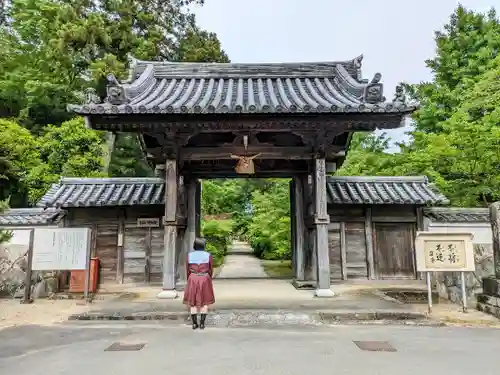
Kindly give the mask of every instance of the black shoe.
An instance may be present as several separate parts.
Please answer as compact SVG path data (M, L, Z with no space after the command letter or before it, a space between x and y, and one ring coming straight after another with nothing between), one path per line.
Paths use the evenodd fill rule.
M192 326L192 328L193 330L198 328L199 327L197 319L197 314L191 314Z
M205 327L205 321L207 314L203 314L203 312L200 316L200 329L204 329Z

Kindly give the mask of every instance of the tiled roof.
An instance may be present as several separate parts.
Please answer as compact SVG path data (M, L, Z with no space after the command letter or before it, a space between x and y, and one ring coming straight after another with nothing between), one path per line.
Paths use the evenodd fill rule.
M71 111L82 115L90 114L162 113L166 114L185 113L207 114L218 113L305 113L372 112L408 113L415 109L400 99L386 103L383 94L383 86L380 82L381 75L377 73L371 81L360 79L361 57L345 62L252 64L155 62L134 60L129 81L121 84L111 75L109 76L108 97L104 103L94 96L85 105L72 105L67 108Z
M141 205L160 204L164 204L164 180L159 178L62 178L58 184L54 184L38 203L37 207L56 207L60 208L71 207L121 206Z
M56 209L27 208L21 208L19 209L11 209L0 214L0 226L19 226L40 225L57 224L64 215L64 211Z
M340 176L328 177L327 186L328 203L343 204L412 204L417 205L440 204L444 204L448 203L447 198L429 184L428 180L425 176L409 177L380 177L370 176L362 177Z
M459 223L474 222L490 222L489 208L439 208L426 208L423 214L434 222L455 222Z

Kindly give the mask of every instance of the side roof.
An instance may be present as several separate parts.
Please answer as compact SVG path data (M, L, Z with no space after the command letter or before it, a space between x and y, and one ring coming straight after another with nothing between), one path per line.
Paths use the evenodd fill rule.
M113 75L108 75L108 95L103 104L93 91L89 91L85 105L68 105L70 111L83 115L96 114L106 115L149 114L161 113L166 114L181 114L288 113L342 113L346 112L363 113L409 113L416 108L406 103L403 95L400 91L393 101L387 102L383 94L383 86L380 73L376 73L371 80L362 79L361 74L362 55L352 60L331 62L279 63L244 64L240 63L197 63L146 61L132 59L129 79L121 84Z
M51 186L51 187L38 203L37 206L43 208L55 207L58 208L81 207L105 207L164 204L165 186L164 180L159 178L61 178L60 182Z
M450 223L489 223L490 219L489 208L472 208L430 207L425 209L424 210L424 216L428 218L433 222Z
M400 204L423 205L441 205L448 204L447 198L432 185L425 176L391 177L367 176L360 177L342 176L327 177L327 193L328 203L341 204L368 204L372 205L383 204Z
M164 204L165 184L164 180L160 178L62 178L60 182L52 186L38 203L38 207L45 208L100 207L128 206L137 205L153 205ZM327 196L329 204L397 204L432 205L447 204L448 200L428 182L427 177L328 177L327 182Z
M3 226L7 227L12 226L25 226L44 225L57 224L64 217L65 213L64 211L58 209L26 208L20 208L18 209L10 209L0 214L0 227Z

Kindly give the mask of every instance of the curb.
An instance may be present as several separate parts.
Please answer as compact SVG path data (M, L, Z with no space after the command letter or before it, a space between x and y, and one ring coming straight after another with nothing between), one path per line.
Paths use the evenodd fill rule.
M348 311L317 311L313 312L262 310L254 311L244 310L211 311L207 318L207 325L224 326L278 325L310 325L314 326L323 325L348 324L397 324L427 326L444 326L445 324L430 320L426 314L415 312L377 311L352 312ZM161 321L182 324L190 322L190 314L186 312L141 312L125 314L118 312L89 312L87 313L71 315L67 320L74 321Z

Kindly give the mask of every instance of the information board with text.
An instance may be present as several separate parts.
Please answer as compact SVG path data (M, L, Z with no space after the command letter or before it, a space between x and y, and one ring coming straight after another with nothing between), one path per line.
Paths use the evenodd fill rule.
M88 266L90 250L91 229L87 228L41 228L35 230L34 234L32 270L85 270Z

